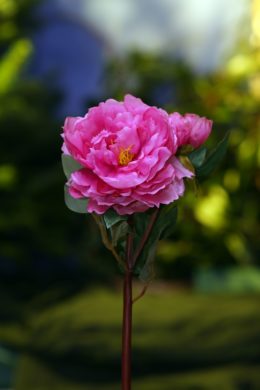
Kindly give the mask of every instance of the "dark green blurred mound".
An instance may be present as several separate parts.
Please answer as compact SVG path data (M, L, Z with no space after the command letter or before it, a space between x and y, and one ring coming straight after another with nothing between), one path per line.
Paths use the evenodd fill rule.
M179 293L174 290L162 291L154 285L154 292L149 293L134 306L133 367L135 388L169 390L174 389L258 389L260 385L260 344L259 323L260 319L259 296L252 297L212 296ZM21 359L18 370L16 390L95 389L119 389L120 367L120 345L121 299L119 295L105 290L79 295L64 304L55 305L39 313L32 313L20 331L20 339L15 340L21 351ZM0 337L14 340L19 330L7 324L0 328Z

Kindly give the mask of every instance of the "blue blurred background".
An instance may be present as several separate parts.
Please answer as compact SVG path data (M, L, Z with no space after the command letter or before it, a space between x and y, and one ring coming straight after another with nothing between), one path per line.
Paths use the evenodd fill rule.
M169 111L192 112L214 119L214 131L207 145L212 148L227 132L231 132L228 152L224 161L211 178L200 185L195 194L191 187L180 202L179 220L174 235L159 244L156 265L156 277L146 295L134 308L133 363L134 388L143 390L202 389L247 390L260 389L260 230L259 226L260 152L260 0L143 0L0 0L0 286L0 389L17 390L47 390L119 389L120 367L121 275L111 255L103 247L96 227L91 218L71 213L64 205L63 194L64 179L60 162L61 130L65 116L83 115L89 107L109 97L121 99L125 93L132 93L152 105L162 106ZM143 287L136 280L135 291Z

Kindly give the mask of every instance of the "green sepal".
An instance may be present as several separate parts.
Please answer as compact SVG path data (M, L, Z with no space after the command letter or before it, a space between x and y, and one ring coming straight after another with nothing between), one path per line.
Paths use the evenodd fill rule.
M208 176L219 164L224 157L228 147L228 145L229 131L225 136L217 145L215 149L211 152L209 154L206 158L204 163L196 169L196 175L198 179L203 178Z
M88 199L84 198L85 199L76 199L72 197L69 193L67 185L65 185L64 188L64 198L66 206L72 211L77 213L86 214L88 213L87 209Z
M62 154L62 155L61 159L64 173L67 179L69 179L72 173L79 170L83 168L83 166L81 165L70 156L68 155Z
M127 216L122 216L116 213L117 212L112 209L108 209L103 216L104 222L107 229L109 229L116 224L121 221L125 221L127 220Z

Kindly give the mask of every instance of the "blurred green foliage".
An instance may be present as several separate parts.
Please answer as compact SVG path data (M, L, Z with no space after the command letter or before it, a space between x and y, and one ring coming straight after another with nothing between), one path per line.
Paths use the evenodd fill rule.
M240 298L219 295L214 297L180 292L176 290L166 290L155 284L149 295L134 306L133 358L134 388L163 390L182 389L216 389L233 390L245 388L258 389L260 385L259 361L260 355L259 320L259 296L240 296ZM24 354L19 364L16 385L16 390L93 389L118 389L120 374L120 349L121 295L105 290L97 290L90 293L81 293L63 304L54 305L37 313L31 313L24 328L23 347L19 346ZM1 326L0 335L15 333L15 328ZM99 308L106 308L105 312Z
M53 90L40 81L28 76L27 67L34 49L29 33L35 27L32 15L32 6L36 1L24 0L19 2L9 1L0 1L1 28L0 33L0 127L1 131L0 158L0 198L1 202L0 225L0 268L5 272L1 282L1 290L8 290L19 298L28 298L52 285L60 284L60 289L66 294L88 282L93 283L96 279L107 280L114 271L113 263L97 261L106 252L101 245L95 226L91 220L68 212L64 204L63 188L65 179L63 175L60 160L60 150L62 141L60 136L62 124L55 115L58 103L62 97L59 91ZM7 34L5 29L10 25L14 26L13 33Z

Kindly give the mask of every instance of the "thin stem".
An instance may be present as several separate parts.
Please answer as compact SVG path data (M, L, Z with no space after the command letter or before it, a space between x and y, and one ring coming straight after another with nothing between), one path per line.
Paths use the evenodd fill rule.
M132 299L132 304L133 304L138 301L138 300L144 296L149 286L150 282L149 282L145 284L140 292L136 297Z
M132 334L132 265L133 267L132 259L133 241L133 237L132 232L130 232L127 239L126 258L126 270L124 278L123 304L123 317L122 340L122 390L131 390L131 350L132 342L131 344Z
M131 356L132 322L132 272L126 272L124 282L123 315L123 324L122 347L122 390L131 390Z

